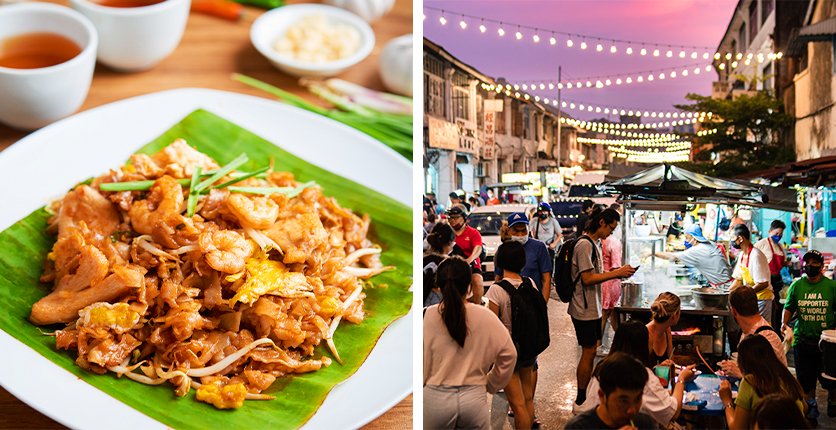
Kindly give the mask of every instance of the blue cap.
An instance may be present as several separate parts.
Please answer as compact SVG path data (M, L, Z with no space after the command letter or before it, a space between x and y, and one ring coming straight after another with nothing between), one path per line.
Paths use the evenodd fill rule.
M525 214L521 212L515 212L510 215L507 220L509 227L519 223L523 223L528 226L529 220Z
M551 212L551 206L546 202L540 202L538 206L538 210L545 210Z
M684 233L692 236L699 242L709 242L709 240L704 237L702 231L701 227L697 224L692 224L685 228Z

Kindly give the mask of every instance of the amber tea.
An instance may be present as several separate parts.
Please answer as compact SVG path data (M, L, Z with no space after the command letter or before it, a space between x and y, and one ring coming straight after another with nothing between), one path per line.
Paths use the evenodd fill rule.
M45 33L29 33L10 37L0 41L0 67L23 69L33 69L53 66L67 61L78 55L82 50L80 46L68 38L57 34L43 32Z

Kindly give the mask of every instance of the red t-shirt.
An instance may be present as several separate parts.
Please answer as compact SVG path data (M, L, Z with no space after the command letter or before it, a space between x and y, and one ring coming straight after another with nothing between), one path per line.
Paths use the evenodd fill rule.
M466 259L470 257L475 247L482 245L482 237L478 230L466 224L464 231L460 234L456 236L455 240L456 244L460 247L466 256ZM475 258L474 263L475 267L481 267L479 258Z

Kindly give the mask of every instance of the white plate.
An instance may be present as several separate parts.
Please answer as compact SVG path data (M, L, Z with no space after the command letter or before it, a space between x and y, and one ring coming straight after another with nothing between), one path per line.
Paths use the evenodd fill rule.
M62 195L72 185L122 163L135 151L161 134L196 109L202 108L223 117L310 162L411 206L412 165L388 147L351 128L314 114L263 98L205 89L179 89L131 98L77 114L32 134L0 153L0 232L52 199ZM0 330L0 350L2 354L0 385L23 401L68 427L90 429L150 429L167 427L79 379ZM317 412L302 428L356 428L370 421L395 405L412 391L412 312L399 319L386 330L366 361L355 374L332 390Z

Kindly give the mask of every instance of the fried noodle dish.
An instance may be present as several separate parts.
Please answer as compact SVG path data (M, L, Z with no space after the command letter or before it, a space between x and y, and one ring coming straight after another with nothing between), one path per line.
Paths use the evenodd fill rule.
M51 206L50 229L58 238L47 258L41 282L54 284L53 291L33 305L29 319L36 325L67 324L55 332L56 348L77 351L76 365L98 374L111 372L148 385L171 384L179 397L196 388L196 399L223 409L241 407L245 399L273 399L264 393L279 376L315 371L332 363L330 357L314 351L323 341L334 359L341 362L333 337L340 322L361 323L364 317L365 280L386 270L379 260L380 249L367 238L370 220L342 207L313 183L298 184L290 173L265 168L247 172L235 170L248 161L244 154L223 167L179 139L152 156L137 153L123 166L76 187Z

